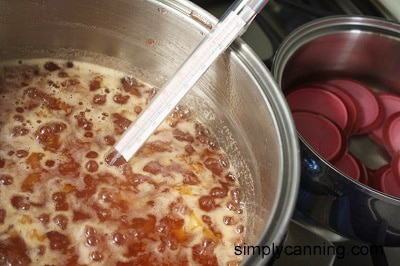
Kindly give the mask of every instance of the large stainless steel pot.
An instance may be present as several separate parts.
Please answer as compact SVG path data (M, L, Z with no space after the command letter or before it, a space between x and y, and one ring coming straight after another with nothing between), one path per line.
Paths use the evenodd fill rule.
M273 62L273 74L283 90L301 83L321 80L331 77L346 77L363 81L376 90L390 91L395 94L400 92L399 80L400 72L398 65L400 61L400 25L383 20L364 17L355 17L341 16L317 20L303 26L288 36L279 49ZM295 218L310 223L325 227L346 237L376 245L400 246L400 199L383 194L356 181L339 171L316 153L301 137L301 183ZM381 148L369 141L366 136L361 136L350 141L350 150L371 167L376 169L380 166L389 162L390 158Z
M82 60L129 71L144 81L160 87L197 45L215 23L217 19L188 1L156 0L99 0L95 1L83 0L74 0L64 1L50 0L38 1L0 1L0 56L2 60L8 59L42 57L52 57ZM227 152L238 171L239 180L243 186L248 217L245 244L266 246L278 243L284 234L293 211L299 182L299 162L297 136L285 101L271 75L246 44L239 39L209 70L184 101L217 135L220 144ZM262 263L269 259L270 255L260 256L256 255L247 258L248 264Z

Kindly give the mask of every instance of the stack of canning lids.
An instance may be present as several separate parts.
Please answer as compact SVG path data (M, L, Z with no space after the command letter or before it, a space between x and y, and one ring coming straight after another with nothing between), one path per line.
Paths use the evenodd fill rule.
M343 78L337 78L299 85L292 89L287 91L286 98L292 113L297 130L307 143L321 156L341 171L356 180L372 187L384 193L400 198L400 96L385 92L375 92L362 82ZM377 169L370 169L362 163L360 159L353 155L348 148L349 139L358 135L366 135L374 142L385 149L391 158L390 163L384 165Z

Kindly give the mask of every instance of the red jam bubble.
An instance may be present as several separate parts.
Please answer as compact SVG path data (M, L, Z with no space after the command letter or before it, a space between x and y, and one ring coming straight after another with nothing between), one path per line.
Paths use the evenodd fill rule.
M108 165L113 166L117 166L117 167L127 163L127 162L124 158L118 151L114 150L111 150L105 157L105 161Z

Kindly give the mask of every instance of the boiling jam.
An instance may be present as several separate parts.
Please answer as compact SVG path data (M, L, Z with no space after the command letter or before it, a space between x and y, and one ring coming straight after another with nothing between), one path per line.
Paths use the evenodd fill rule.
M177 107L140 150L133 159L118 166L109 166L105 160L106 153L141 112L156 93L157 89L127 74L88 63L41 59L11 62L5 62L0 65L0 124L1 128L0 151L0 265L226 265L236 265L243 259L234 255L234 246L243 243L245 216L238 183L231 165L226 155L216 142L209 130L195 118L195 114L183 106Z

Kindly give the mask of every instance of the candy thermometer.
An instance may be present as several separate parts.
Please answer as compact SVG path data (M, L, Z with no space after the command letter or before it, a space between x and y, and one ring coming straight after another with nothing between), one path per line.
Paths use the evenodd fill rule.
M211 65L230 45L233 41L244 33L257 14L258 14L269 0L236 0L227 10L216 25L187 59L161 89L137 119L124 133L121 138L114 146L114 150L108 153L106 160L109 165L116 165L130 160L157 128L166 118Z

